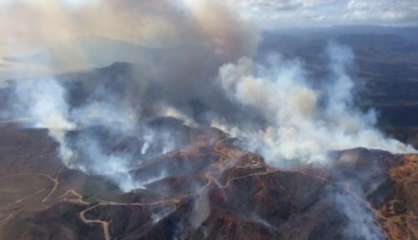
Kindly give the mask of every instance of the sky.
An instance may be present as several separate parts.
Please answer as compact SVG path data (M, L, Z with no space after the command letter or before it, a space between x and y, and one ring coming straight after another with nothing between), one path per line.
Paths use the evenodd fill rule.
M199 34L220 45L224 44L218 40L224 37L230 24L234 25L236 16L240 16L248 22L243 29L234 29L238 31L251 29L252 32L280 29L350 25L418 26L418 0L0 0L0 79L10 75L9 70L16 67L27 72L36 72L49 73L52 68L49 63L54 62L54 69L61 69L57 72L84 69L90 61L97 63L97 59L115 59L114 55L122 55L117 51L101 51L112 49L105 44L95 44L94 53L89 55L84 48L86 44L84 40L89 37L100 37L108 40L121 41L149 47L160 47L191 34L193 28L201 29ZM215 6L225 4L230 5L229 8ZM221 15L229 17L224 20ZM91 60L92 55L95 59Z
M231 0L241 14L243 16L258 23L263 28L270 29L288 27L324 26L343 25L372 25L395 26L418 26L418 0Z
M265 29L293 27L320 26L347 25L372 25L395 26L418 26L418 0L225 0L213 0L216 1L227 2L231 3L233 9L240 15L258 24L260 28ZM106 0L0 0L0 13L9 6L18 2L28 4L38 4L49 5L54 2L73 10L99 4ZM186 3L188 5L197 5L201 4L206 0L172 0L172 2ZM137 0L141 2L145 3L149 0ZM126 2L132 2L132 0L122 0Z

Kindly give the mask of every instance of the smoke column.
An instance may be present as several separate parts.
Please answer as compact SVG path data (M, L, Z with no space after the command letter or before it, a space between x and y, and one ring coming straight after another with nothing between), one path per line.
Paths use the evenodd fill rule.
M13 87L11 118L25 119L25 127L48 129L50 136L60 144L59 155L68 167L82 170L87 173L107 176L124 191L129 191L143 186L130 177L129 171L140 164L143 159L168 152L179 146L179 140L168 131L150 129L145 124L148 119L161 116L171 116L184 120L185 124L194 125L207 119L197 115L195 108L189 104L194 101L207 106L219 115L230 111L232 106L217 85L210 81L217 75L217 69L224 63L235 60L242 56L254 54L258 40L257 31L252 30L224 4L201 0L199 4L189 1L181 2L159 1L121 1L99 0L90 2L49 0L43 1L18 1L2 2L0 32L9 39L1 44L0 53L9 66L6 73L16 78L10 83ZM113 48L111 61L130 60L133 64L116 64L113 71L129 72L121 76L113 77L114 73L105 71L100 75L92 75L82 82L76 93L72 92L72 80L63 80L61 76L51 76L63 72L79 71L106 64L97 60L99 56L91 57L91 52L96 55L104 51L109 53L109 48ZM107 138L134 142L128 149L115 152L110 151L113 145L103 140ZM135 50L121 57L115 53L126 48ZM74 106L73 102L79 97L80 92L87 92L83 100ZM95 43L92 49L87 43L91 41ZM12 27L8 22L16 23ZM98 68L92 71L101 72Z
M20 73L27 70L27 74L13 81L13 117L26 119L26 127L48 129L51 137L60 144L59 154L68 167L81 169L88 174L103 175L119 186L121 190L126 192L143 187L144 183L136 181L129 173L145 159L164 154L177 148L181 143L169 132L151 130L144 122L155 117L170 116L182 119L189 126L207 127L208 123L244 140L247 147L260 153L270 165L285 166L300 163L327 163L329 151L359 147L376 148L397 153L416 151L411 147L386 137L376 128L376 117L372 110L364 114L353 106L352 92L354 85L348 70L354 60L354 54L346 47L332 44L327 48L329 80L320 88L314 86L315 79L309 79L304 63L297 59L285 59L277 54L271 56L263 65L254 58L260 36L253 25L240 19L227 5L214 1L118 1L104 0L86 1L0 1L0 33L8 40L0 44L1 63L13 66L5 73ZM336 197L351 223L360 220L373 227L366 230L355 224L349 225L365 238L380 238L372 222L373 216L363 210L356 200ZM93 73L81 82L80 92L86 92L82 101L72 104L71 80L64 81L54 74L92 69ZM111 73L99 68L111 63L100 60L102 51L109 54L111 61L131 61L131 65L122 63L112 65ZM114 146L107 139L117 139L134 145L112 152ZM195 217L200 224L208 215L206 201L202 201L203 213ZM113 76L114 71L127 73ZM355 211L349 213L351 204Z
M313 81L306 78L306 73L301 62L297 60L285 60L279 56L271 57L267 64L261 65L248 58L242 58L235 64L226 64L220 69L219 82L228 96L239 104L252 107L267 120L267 126L253 130L237 129L236 127L222 126L222 121L214 121L212 125L221 127L236 135L250 140L249 145L260 151L272 165L280 165L288 160L316 163L327 161L326 155L330 151L361 147L381 149L393 152L410 152L415 150L411 147L403 144L396 140L386 138L380 131L375 128L376 118L373 112L363 113L355 109L352 103L353 82L346 70L352 63L354 56L348 48L331 43L327 50L331 79L323 89L316 89L311 85Z
M308 78L302 62L295 60L286 60L278 56L271 57L267 64L261 65L248 58L242 58L236 63L227 64L220 68L219 81L226 94L238 104L249 106L258 111L266 120L266 125L248 129L241 129L218 119L212 122L213 126L229 131L231 135L246 139L246 146L260 152L270 164L283 167L307 163L312 164L329 164L328 152L332 151L362 147L387 150L395 153L414 152L413 148L393 139L387 138L375 127L376 117L373 111L362 113L353 106L352 91L354 87L354 83L350 77L347 69L353 64L354 56L349 48L331 42L326 51L329 61L330 80L321 88L312 87L313 80ZM363 201L346 194L334 193L329 193L329 198L333 200L337 207L348 219L347 228L344 233L349 239L355 238L379 240L384 238L380 228L376 225L373 214L365 205ZM363 192L356 190L355 194L365 199Z
M43 78L45 79L27 80L16 81L15 89L15 93L17 101L14 103L16 118L23 118L27 122L28 127L48 129L50 136L56 140L60 145L60 156L66 164L70 164L72 158L74 154L65 141L65 132L75 129L75 124L69 120L69 107L66 101L66 90L53 78Z

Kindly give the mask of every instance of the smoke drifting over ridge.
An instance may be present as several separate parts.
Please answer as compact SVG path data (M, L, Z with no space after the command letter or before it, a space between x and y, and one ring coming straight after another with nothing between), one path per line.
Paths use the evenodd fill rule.
M132 65L122 63L113 65L111 70L99 69L97 74L87 75L74 92L73 81L64 81L50 77L35 78L14 68L16 101L11 112L17 117L31 119L30 126L50 129L50 133L61 145L61 156L68 165L74 160L73 151L66 140L66 132L78 129L93 129L98 126L107 130L106 134L130 137L142 135L147 137L137 137L143 142L147 139L163 139L164 153L176 146L175 139L168 137L148 137L154 135L141 123L156 116L174 116L192 125L217 126L240 138L246 139L250 148L261 153L271 164L280 165L285 160L295 160L303 162L325 162L328 151L359 147L376 148L396 152L414 151L412 148L392 139L387 139L374 127L376 120L373 112L361 113L352 104L351 93L354 85L346 69L352 64L354 57L349 49L332 43L328 49L330 75L326 85L319 89L312 86L313 79L308 79L302 62L298 60L286 60L278 55L270 57L263 66L250 58L256 53L259 36L249 23L242 20L227 5L208 1L185 1L179 2L157 1L150 2L126 1L117 3L103 0L86 4L50 0L36 3L22 1L2 3L11 12L3 12L1 17L11 21L15 21L13 13L28 18L41 14L46 17L11 29L6 25L1 28L13 39L12 47L32 45L46 49L48 57L45 66L54 70L60 62L57 57L81 63L87 59L74 59L65 52L55 52L55 42L63 41L79 52L84 51L77 43L80 38L92 36L109 37L138 44L165 43L166 47L141 49ZM109 155L98 142L96 134L91 131L82 136L83 142L92 141L92 149L83 149L84 157L92 159L99 159ZM128 169L135 152L118 156L113 155L109 158L123 163L123 169ZM61 20L65 22L54 33L31 30L43 26L53 30ZM75 144L76 148L85 148L90 144ZM141 143L146 150L151 143ZM99 167L94 172L106 171ZM95 164L90 164L90 169L95 169ZM99 12L105 15L99 17Z
M69 167L79 169L89 174L106 176L126 192L141 188L152 179L138 181L130 172L149 159L170 152L185 143L176 128L184 126L176 122L176 127L154 128L147 123L157 117L170 116L182 120L185 124L200 127L216 126L243 140L245 146L260 153L272 165L284 166L294 163L326 163L328 151L359 147L375 148L396 152L410 152L415 150L393 139L389 139L376 129L376 117L373 112L363 113L356 109L352 102L353 82L347 70L354 60L353 53L345 47L332 44L327 48L329 77L321 87L314 87L301 61L296 59L285 59L279 55L273 56L264 64L259 63L256 55L259 36L251 24L243 21L226 5L212 1L121 1L99 0L88 3L45 0L37 2L21 1L4 3L1 31L12 40L2 44L0 51L5 62L12 65L8 72L16 80L11 82L12 96L8 117L24 119L27 127L48 129L50 136L60 144L60 156ZM116 53L125 52L123 56L116 54L114 61L129 60L132 64L116 63L107 68L100 68L73 75L33 76L31 71L26 72L21 69L34 65L43 69L40 74L86 69L105 65L91 56L91 52L100 55L101 51ZM370 216L360 208L356 216L369 222ZM350 199L343 199L341 205L360 204ZM97 41L97 46L86 46L86 41ZM17 22L17 28L3 23Z
M308 79L302 63L296 60L286 60L279 56L271 57L267 65L261 65L248 58L242 58L235 64L227 64L220 69L220 82L228 95L240 104L252 107L258 111L267 122L267 127L248 131L226 126L222 127L241 137L245 137L252 140L250 145L260 150L270 163L280 165L283 160L299 160L303 162L322 162L327 159L326 155L328 151L361 147L381 149L393 152L413 152L413 148L393 139L388 139L375 127L376 117L373 111L362 113L353 106L352 92L354 84L347 71L353 60L354 56L350 49L331 43L327 50L329 65L330 79L323 89L317 89L312 86L313 81ZM214 122L215 126L220 123Z
M232 60L238 57L252 53L246 51L254 51L257 41L257 33L250 33L232 11L225 7L226 4L207 1L168 1L164 0L150 1L133 1L129 0L119 1L105 0L89 1L55 0L28 1L22 0L12 1L2 0L0 4L0 34L4 36L0 42L0 54L2 58L1 62L18 70L29 70L33 73L41 74L83 69L88 69L93 66L104 66L116 61L145 62L142 49L146 48L159 49L169 51L175 48L191 49L188 56L192 56L193 48L200 47L205 47L215 52L219 58Z
M68 164L73 155L72 150L67 145L65 141L65 135L67 131L71 131L75 128L75 124L68 120L68 115L69 107L65 99L66 91L54 78L47 78L40 81L30 80L19 81L15 88L15 93L16 100L13 104L13 108L14 114L28 122L30 128L45 128L49 130L49 135L60 143L60 155L64 162Z
M154 1L150 2L136 1L98 1L88 4L78 4L69 6L66 1L50 1L38 2L3 2L2 18L8 22L16 22L15 27L3 23L1 30L12 40L4 44L4 60L14 64L9 70L8 78L17 79L10 84L14 91L11 107L8 111L9 118L24 119L28 127L49 128L51 136L61 145L60 154L66 164L91 173L107 175L127 191L137 188L138 184L129 182L129 178L123 178L133 165L138 165L141 158L166 153L182 143L178 136L171 136L170 130L152 129L145 125L146 121L158 116L180 117L189 124L208 121L207 113L197 108L204 106L217 114L225 114L234 106L212 80L216 77L218 68L224 63L255 54L258 39L257 32L252 30L224 4L202 0L200 5L193 2ZM115 47L114 52L127 46L135 51L115 60L131 60L132 64L118 63L110 68L97 69L95 73L85 76L89 80L78 82L73 79L66 81L60 76L42 77L46 73L59 72L99 65L85 56L84 40L97 41L98 46L93 48L95 55L107 47ZM108 143L102 141L103 136L122 140L133 139L137 146L120 152L110 152ZM32 64L48 69L40 74L22 70ZM37 18L33 21L21 21L31 19Z

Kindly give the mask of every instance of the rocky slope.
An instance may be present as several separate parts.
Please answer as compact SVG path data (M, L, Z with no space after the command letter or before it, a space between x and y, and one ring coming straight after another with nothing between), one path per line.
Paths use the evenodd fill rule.
M418 239L418 155L395 155L377 150L355 149L331 153L332 164L324 166L303 166L290 169L281 169L268 166L259 155L241 149L235 140L215 129L196 129L189 132L188 143L182 148L154 158L136 167L131 173L141 182L161 173L165 173L137 190L127 193L121 192L117 186L100 176L87 175L83 172L66 168L57 157L57 144L52 141L44 130L23 130L13 125L2 125L0 131L0 239L27 240L57 239L61 240L160 239L249 239L301 239L373 239L358 236L359 225L369 233L378 230L377 239Z

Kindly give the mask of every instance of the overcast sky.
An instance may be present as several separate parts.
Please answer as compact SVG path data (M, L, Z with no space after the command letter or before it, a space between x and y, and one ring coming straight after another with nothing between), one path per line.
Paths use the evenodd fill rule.
M249 18L254 21L258 22L264 28L276 28L300 26L360 25L413 26L418 26L418 0L232 0L239 10L242 15Z
M166 39L181 39L192 31L179 32L178 28L200 28L201 32L218 45L223 42L218 40L226 35L225 30L232 31L229 24L236 23L235 15L240 15L248 19L252 24L241 24L247 28L251 28L255 25L264 30L284 29L298 27L348 25L418 26L418 0L0 0L0 70L0 75L2 70L18 66L26 71L32 67L38 70L40 62L48 62L55 58L49 56L58 56L54 62L69 69L78 69L86 65L79 59L85 59L86 51L81 50L82 40L87 37L93 36L133 43L142 46L166 46ZM226 11L217 3L231 3L232 16ZM48 52L48 57L42 58L44 52ZM95 56L99 52L95 43ZM229 18L221 18L222 13ZM33 65L32 61L36 61L37 65ZM185 16L181 16L184 10Z
M214 0L212 1L232 2L233 6L239 14L257 23L263 28L277 28L301 26L322 26L345 25L373 25L396 26L418 26L418 0ZM104 0L55 0L56 1L71 8L92 5L99 3ZM0 14L3 7L16 2L24 2L29 3L38 2L49 3L54 2L54 0L0 0ZM198 4L206 0L162 0L160 1L185 2ZM126 2L132 2L132 0L126 0ZM149 0L137 0L140 2Z

